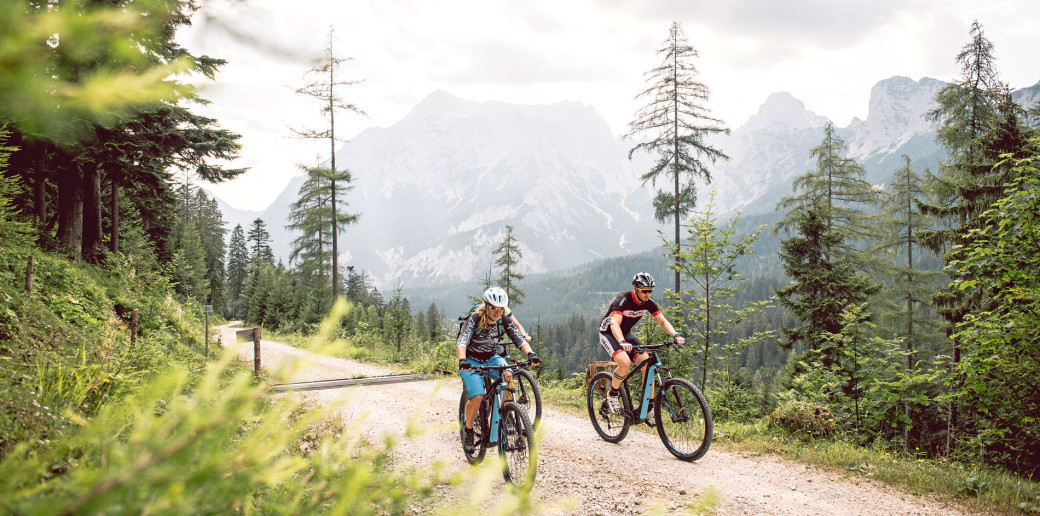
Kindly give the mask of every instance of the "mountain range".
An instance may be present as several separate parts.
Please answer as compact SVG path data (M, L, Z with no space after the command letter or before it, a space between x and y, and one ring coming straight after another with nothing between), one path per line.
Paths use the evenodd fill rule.
M652 188L638 180L653 160L644 154L627 155L634 141L615 137L594 109L574 101L547 105L518 105L499 102L471 102L438 90L416 105L409 114L391 127L366 129L337 151L337 166L351 171L354 187L346 196L349 213L361 213L357 223L346 228L340 240L341 262L365 271L384 292L398 284L414 287L467 282L475 286L490 272L493 251L511 225L522 249L521 273L534 274L563 269L598 259L644 252L662 243L655 229L671 227L653 220ZM715 189L720 213L742 210L747 215L772 212L777 200L791 191L792 178L816 167L808 152L820 143L827 119L806 109L803 102L784 92L770 95L755 114L741 126L710 141L732 158L714 167L710 185L698 184L701 199ZM869 181L882 185L901 164L900 155L908 155L916 171L936 170L945 152L934 142L934 127L924 117L944 83L927 77L918 81L898 76L880 81L872 88L868 116L836 131L848 145L848 154L866 168ZM276 257L287 258L293 235L283 227L303 178L294 178L273 204L262 213L237 211L220 202L229 227L261 217L268 224ZM1014 92L1016 100L1028 107L1040 100L1040 84Z

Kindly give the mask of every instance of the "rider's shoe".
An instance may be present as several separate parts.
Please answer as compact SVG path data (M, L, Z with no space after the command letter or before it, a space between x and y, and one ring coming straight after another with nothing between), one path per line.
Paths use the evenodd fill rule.
M648 408L647 413L646 420L646 424L652 427L656 425L655 416L655 412L651 399L651 403Z
M473 429L468 429L468 428L464 430L463 445L464 451L468 454L473 454L476 448L475 443L476 437Z
M621 404L620 406L619 396L615 395L612 395L608 393L606 399L607 405L611 413L616 414L620 414L621 410Z

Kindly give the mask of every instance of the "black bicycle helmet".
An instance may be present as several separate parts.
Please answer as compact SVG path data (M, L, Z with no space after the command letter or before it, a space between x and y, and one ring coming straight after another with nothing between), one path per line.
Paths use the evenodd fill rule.
M633 277L632 284L637 288L653 288L655 284L654 278L648 273L644 272L639 272Z

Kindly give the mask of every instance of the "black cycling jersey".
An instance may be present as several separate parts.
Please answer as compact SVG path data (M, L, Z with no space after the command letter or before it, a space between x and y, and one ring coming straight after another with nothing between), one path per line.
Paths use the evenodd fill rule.
M610 333L611 316L616 313L622 315L622 320L620 324L621 332L623 336L628 334L632 328L643 316L648 314L653 317L657 316L660 312L660 310L654 301L649 297L646 302L640 303L635 297L634 291L629 291L620 293L615 297L608 310L601 322L600 327L600 332L605 333Z
M482 362L486 361L497 354L499 348L498 343L500 337L508 336L512 341L519 350L526 342L520 334L519 330L505 314L499 320L499 324L493 324L481 331L479 325L480 313L473 313L466 320L457 340L457 347L466 347L466 356Z

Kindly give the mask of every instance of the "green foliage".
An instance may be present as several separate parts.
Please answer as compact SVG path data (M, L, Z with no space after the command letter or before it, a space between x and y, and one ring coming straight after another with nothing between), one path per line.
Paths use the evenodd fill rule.
M978 419L969 443L974 451L989 460L1020 473L1034 475L1040 470L1040 454L1035 445L1040 439L1037 418L1040 413L1040 396L1035 387L1040 365L1036 352L1040 347L1040 283L1037 273L1040 269L1040 225L1035 214L1040 213L1040 173L1036 164L1040 154L1040 140L1033 140L1030 149L1032 157L1015 160L1014 170L1019 179L1008 186L1007 195L980 216L981 225L968 233L962 260L951 263L957 270L957 281L951 286L973 297L985 291L992 292L986 309L967 314L953 337L965 343L965 352L955 367L961 386L956 392L957 398L972 408Z
M737 270L737 262L743 256L751 253L755 241L764 228L760 227L748 234L738 238L736 227L740 220L739 212L726 227L717 227L715 209L715 191L710 194L708 205L698 218L691 217L687 226L687 238L685 248L670 244L662 235L665 247L675 256L679 257L678 266L683 280L693 288L678 295L673 291L667 292L673 307L669 311L669 320L687 339L687 346L698 351L694 365L701 370L700 387L704 391L711 371L717 371L719 362L729 362L750 343L765 340L773 334L774 330L760 331L741 339L723 339L725 335L746 319L769 307L768 300L751 302L740 308L733 303L739 284L745 279ZM688 360L678 359L672 367L678 372L687 376L693 369Z
M803 401L789 401L781 404L769 417L770 424L785 431L798 435L803 435L810 438L833 436L837 431L833 415L828 407L814 404Z
M12 205L12 200L21 193L22 189L19 178L7 175L8 163L10 155L17 148L7 146L10 133L5 126L0 125L0 250L3 246L24 247L30 243L33 232L30 225L17 219L17 212Z
M505 237L493 253L495 258L493 264L501 268L500 275L496 283L505 290L509 300L510 307L514 309L522 304L526 293L520 288L519 283L524 279L524 275L519 272L519 261L523 256L519 243L513 233L512 225L507 225Z
M91 123L111 124L128 115L133 109L163 101L173 103L190 93L191 87L169 80L170 76L195 71L196 65L189 56L180 56L164 62L154 60L142 43L157 41L172 20L181 16L181 3L176 3L177 9L171 9L169 2L147 0L134 2L130 5L75 1L56 6L18 2L2 2L0 10L0 120L14 123L20 131L64 141L85 135Z
M759 402L756 398L750 381L740 375L734 375L724 372L713 378L711 388L706 391L706 396L712 416L717 421L731 421L744 423L758 419L761 415L759 408Z
M687 40L680 24L673 21L668 35L657 52L662 63L644 74L648 87L635 97L646 101L629 124L628 138L643 135L650 136L630 149L629 158L636 152L642 150L658 157L652 168L640 177L644 182L649 181L655 185L659 179L666 179L673 191L659 191L654 201L655 215L659 221L664 221L670 213L674 221L674 241L678 248L680 237L680 220L694 207L696 195L695 180L700 179L711 182L710 165L729 157L708 142L711 137L720 134L729 134L729 129L724 127L722 121L711 116L710 111L705 105L710 95L709 88L697 80L698 72L692 61L700 54ZM675 291L681 290L680 279L677 273L675 279ZM676 266L679 259L675 257Z

